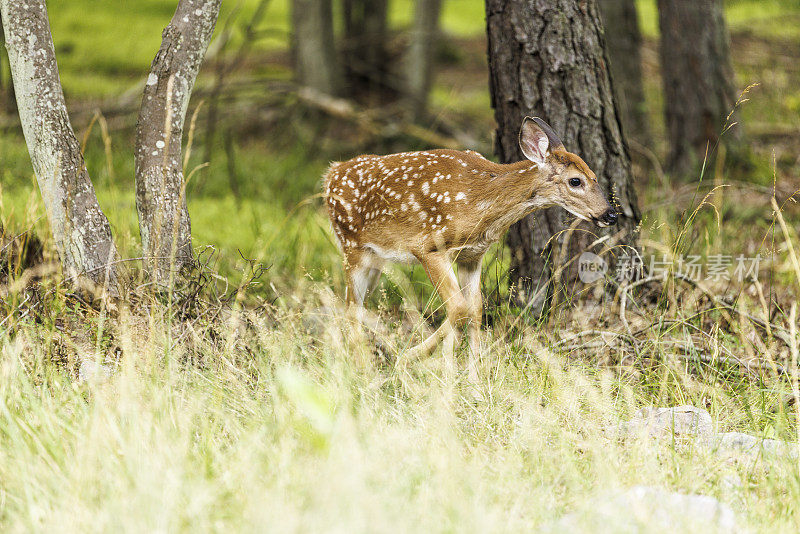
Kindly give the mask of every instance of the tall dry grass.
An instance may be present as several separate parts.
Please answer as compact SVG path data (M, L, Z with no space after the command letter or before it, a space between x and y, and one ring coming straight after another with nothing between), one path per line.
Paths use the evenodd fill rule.
M311 283L298 289L293 302L257 312L232 304L215 316L182 323L155 307L149 316L126 311L58 312L50 324L19 318L3 333L0 375L0 525L4 531L334 531L363 532L413 531L504 532L536 531L612 489L642 484L713 496L737 509L741 521L755 531L796 532L800 483L797 460L786 456L731 463L704 447L688 447L673 441L619 440L607 432L643 404L692 404L710 409L719 429L791 438L797 421L785 397L787 382L779 376L753 376L725 365L710 364L703 374L687 367L686 360L672 357L671 335L648 345L646 363L613 362L614 350L590 349L608 359L606 365L582 356L585 346L567 350L543 331L527 330L511 342L492 343L509 334L500 327L485 333L484 345L493 347L480 362L483 398L477 401L464 384L444 382L439 357L418 362L404 376L377 356L367 336L352 336L353 328L335 309L330 291ZM387 334L384 344L402 348L408 333L400 327Z

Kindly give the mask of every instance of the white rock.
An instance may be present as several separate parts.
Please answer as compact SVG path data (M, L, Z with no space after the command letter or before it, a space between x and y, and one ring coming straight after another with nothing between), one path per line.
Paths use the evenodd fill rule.
M643 533L647 532L660 533L699 533L741 533L747 531L738 524L736 515L730 507L709 496L676 493L662 488L643 486L637 486L626 490L613 491L596 496L579 509L546 526L542 530L546 532L593 533Z
M710 414L705 410L688 405L675 407L646 407L637 411L631 420L621 425L617 430L621 437L628 437L649 435L651 437L693 437L708 438L713 435L713 424Z

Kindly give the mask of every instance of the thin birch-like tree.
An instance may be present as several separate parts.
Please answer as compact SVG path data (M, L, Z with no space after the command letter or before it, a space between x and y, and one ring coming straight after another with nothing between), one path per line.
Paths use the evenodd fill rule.
M215 27L220 7L220 0L181 0L171 21L162 34L162 44L152 63L144 90L136 132L135 166L136 188L136 203L143 248L148 266L147 270L159 285L169 283L174 273L192 264L194 257L191 242L191 229L185 194L185 182L182 151L182 142L188 105L197 75Z
M45 1L41 0L0 0L0 9L19 115L23 131L56 246L66 275L72 279L81 275L96 283L114 285L116 281L115 261L118 256L108 221L100 207L77 139L70 123L59 76Z

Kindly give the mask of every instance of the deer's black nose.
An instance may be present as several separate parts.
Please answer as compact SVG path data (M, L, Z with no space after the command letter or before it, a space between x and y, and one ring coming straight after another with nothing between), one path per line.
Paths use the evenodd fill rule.
M608 209L602 216L602 221L609 225L615 225L617 221L618 217L617 213L612 209Z

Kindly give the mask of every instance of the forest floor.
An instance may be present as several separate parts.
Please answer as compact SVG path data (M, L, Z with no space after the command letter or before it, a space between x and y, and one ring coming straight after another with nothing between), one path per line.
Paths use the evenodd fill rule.
M445 380L438 354L401 372L392 360L441 318L438 302L420 267L390 270L370 303L389 326L377 350L372 335L359 335L341 314L342 271L318 192L320 175L331 159L425 147L420 139L393 133L377 136L344 117L332 120L288 92L285 1L270 5L269 34L229 77L231 92L209 152L205 146L215 69L234 54L242 36L236 31L227 50L213 51L189 113L203 100L190 167L211 161L188 185L194 243L203 264L172 297L147 293L135 263L129 268L131 299L126 303L90 302L62 285L25 144L11 115L0 115L0 209L5 236L30 241L24 262L4 243L0 309L0 529L7 531L161 530L434 531L582 531L635 531L666 530L646 509L596 505L630 501L630 487L713 497L720 505L710 517L691 507L664 512L689 519L670 530L693 532L705 521L721 529L729 507L739 527L755 532L796 532L800 523L800 464L797 459L800 403L797 397L797 312L800 283L800 210L791 198L800 187L800 11L777 2L733 1L728 11L738 88L752 86L737 113L743 125L742 142L724 142L724 155L697 180L671 181L659 172L665 151L653 6L641 1L646 89L654 140L648 152L634 149L644 259L667 275L593 305L562 301L544 322L508 302L505 251L498 245L487 258L482 285L488 299L479 388ZM132 132L141 80L172 7L156 0L120 3L115 17L125 17L134 38L114 38L112 10L90 0L50 6L67 99L95 187L124 257L141 255L133 196ZM445 27L450 36L442 50L427 128L491 155L493 118L489 100L481 2L446 2ZM702 431L620 432L642 407L681 405L707 409L711 427ZM735 431L791 444L787 451L722 447L720 433ZM674 276L693 255L702 268L699 278ZM749 268L758 255L757 280L739 278L737 257ZM246 0L233 27L247 20L256 2ZM401 27L407 16L398 0L392 20ZM709 276L709 266L722 260L724 275ZM94 115L99 108L107 122L107 135ZM229 4L219 28L238 10ZM355 113L382 111L356 105Z

